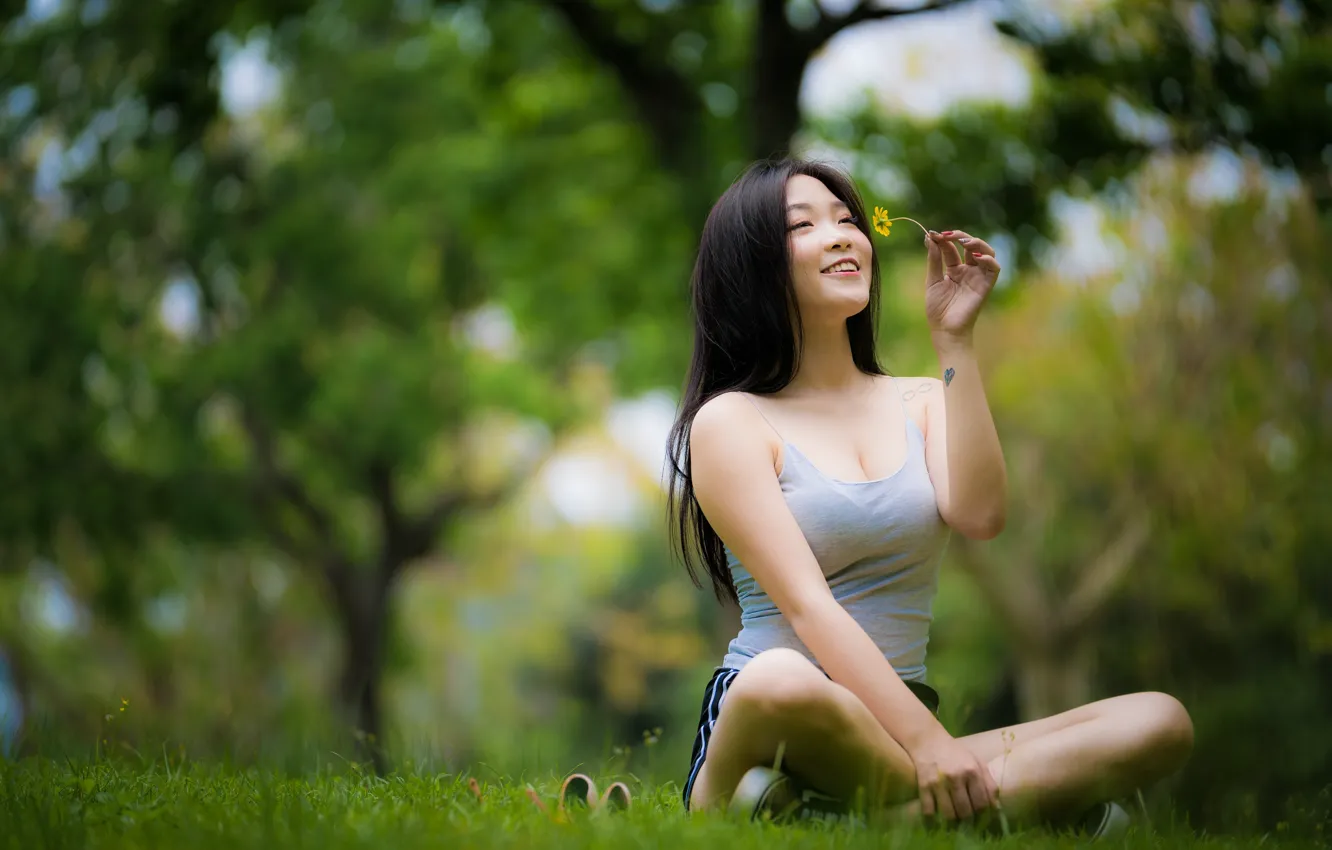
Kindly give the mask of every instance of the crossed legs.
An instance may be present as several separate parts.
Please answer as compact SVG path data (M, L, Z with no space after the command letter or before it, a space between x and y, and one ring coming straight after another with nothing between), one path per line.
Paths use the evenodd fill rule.
M703 810L725 805L743 774L753 766L771 764L783 743L783 769L826 794L851 801L863 789L872 805L897 808L909 817L916 808L917 784L912 760L852 692L828 679L803 656L791 650L770 650L749 661L728 690L691 795L691 809ZM992 770L1008 817L1050 819L1077 813L1098 802L1119 797L1173 773L1185 762L1192 748L1193 730L1188 714L1178 701L1162 693L1138 693L1098 701L1054 716L958 739Z

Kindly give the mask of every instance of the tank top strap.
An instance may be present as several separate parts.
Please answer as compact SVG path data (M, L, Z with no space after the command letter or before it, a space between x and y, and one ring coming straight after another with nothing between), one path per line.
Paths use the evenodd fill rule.
M891 381L898 398L901 409L905 418L908 414L905 404L905 400L899 385L900 379L896 376L892 376Z
M751 404L768 426L776 435L781 442L785 443L785 439L780 432L762 410L760 407L748 393L741 392L740 394Z
M905 398L900 388L900 378L892 375L891 380L898 397L903 417L904 428L909 446L920 441L923 445L923 437L920 433L919 427L908 411L905 404Z

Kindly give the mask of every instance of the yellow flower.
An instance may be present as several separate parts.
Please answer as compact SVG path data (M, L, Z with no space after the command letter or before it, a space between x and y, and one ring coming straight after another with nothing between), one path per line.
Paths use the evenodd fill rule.
M905 220L914 223L928 236L928 230L916 220L908 217L902 216L890 218L886 209L876 206L872 218L872 225L875 231L884 236L891 236L891 223L900 220Z
M879 233L884 236L890 236L891 220L888 213L884 208L876 206L872 218L872 227Z

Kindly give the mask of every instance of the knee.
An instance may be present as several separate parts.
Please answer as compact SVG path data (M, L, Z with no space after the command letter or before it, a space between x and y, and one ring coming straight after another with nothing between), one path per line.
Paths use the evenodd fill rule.
M758 719L781 720L796 719L814 721L825 716L832 701L831 684L806 657L795 651L786 649L775 649L763 652L747 664L727 693L726 700L729 704L743 706L745 715Z
M1192 750L1194 742L1194 727L1188 711L1178 699L1165 693L1151 692L1140 694L1143 725L1147 740L1147 748L1164 762L1169 762L1171 767L1176 767L1188 757Z

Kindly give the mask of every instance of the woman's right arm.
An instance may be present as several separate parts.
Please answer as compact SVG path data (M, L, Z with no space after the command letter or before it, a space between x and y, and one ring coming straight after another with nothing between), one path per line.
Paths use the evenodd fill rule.
M696 497L710 524L773 601L832 680L854 693L917 764L919 777L924 815L932 815L937 800L941 814L966 816L989 801L993 784L987 769L979 765L984 777L976 773L977 762L953 738L909 689L865 631L834 598L819 565L785 501L775 471L776 441L755 436L771 432L752 405L738 394L726 394L710 400L697 413L690 431L690 472ZM941 774L963 784L962 799L938 787ZM971 787L980 782L985 790Z

